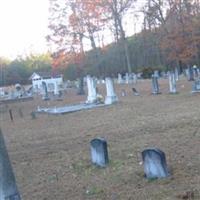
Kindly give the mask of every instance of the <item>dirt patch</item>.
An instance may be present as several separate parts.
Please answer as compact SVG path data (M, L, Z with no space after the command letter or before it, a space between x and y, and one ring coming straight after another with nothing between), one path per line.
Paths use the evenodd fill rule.
M37 115L36 119L32 119L30 114L38 105L42 107L68 104L85 101L86 96L77 96L75 90L71 89L66 92L64 101L55 101L43 102L39 96L32 101L9 104L0 110L0 122L15 173L19 189L24 200L64 200L99 199L120 200L124 199L143 200L180 199L186 194L191 193L193 199L200 199L200 125L199 94L191 95L191 82L181 79L177 86L179 93L175 95L168 94L168 80L159 80L162 94L157 96L151 95L151 84L150 80L140 81L136 87L141 95L137 96L132 95L131 85L116 85L116 89L119 99L119 104L57 116L45 115ZM158 147L165 152L172 176L166 179L148 181L144 178L143 169L139 164L141 160L140 153L145 147ZM103 137L107 140L110 160L109 166L104 169L97 168L91 165L89 143L95 137ZM14 122L10 122L8 110L12 108ZM122 89L126 90L127 96L121 98L120 94ZM105 93L105 86L98 86L100 92ZM19 110L23 111L23 118L19 112Z

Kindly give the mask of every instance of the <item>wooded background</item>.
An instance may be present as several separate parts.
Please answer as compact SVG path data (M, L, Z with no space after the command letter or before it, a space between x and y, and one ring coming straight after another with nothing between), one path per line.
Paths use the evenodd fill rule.
M49 52L43 55L31 55L25 58L18 58L12 61L0 58L1 70L0 84L4 85L16 83L27 83L28 77L35 71L52 71L52 73L63 73L65 78L72 80L85 75L89 74L104 78L106 76L115 76L119 73L125 74L127 72L141 72L152 71L155 69L166 71L178 67L180 71L189 66L195 65L200 66L200 0L143 0L142 2L133 0L49 0L50 4L49 15L49 26L50 34L46 37L49 45L51 45L53 52ZM126 35L125 23L128 23L129 28L134 30L134 24L130 24L128 18L134 18L135 22L141 23L141 31L134 34L128 37Z

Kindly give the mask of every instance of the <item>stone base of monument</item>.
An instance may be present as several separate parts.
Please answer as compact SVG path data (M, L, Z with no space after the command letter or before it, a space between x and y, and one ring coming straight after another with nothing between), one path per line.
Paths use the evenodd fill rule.
M67 105L62 107L58 107L44 108L40 108L39 106L36 112L37 113L51 114L55 115L60 114L64 114L78 111L83 110L95 108L105 106L105 104L95 104L97 103L91 104L81 103L82 104Z
M108 105L112 104L117 102L118 100L117 96L106 96L105 100L105 104Z

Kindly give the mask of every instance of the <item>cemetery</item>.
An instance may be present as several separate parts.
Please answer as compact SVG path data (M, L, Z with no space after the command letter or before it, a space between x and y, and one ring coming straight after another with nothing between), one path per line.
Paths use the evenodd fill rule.
M200 145L200 133L199 122L200 118L199 105L199 81L192 82L182 75L178 78L173 73L169 73L167 78L159 78L157 74L152 75L152 79L140 79L131 82L126 74L124 81L119 73L117 81L107 78L96 85L92 77L86 77L83 95L77 95L77 88L69 87L61 94L62 102L51 98L45 88L40 95L35 95L32 101L15 101L11 103L0 102L0 120L1 130L0 134L1 164L0 168L3 178L1 182L1 198L33 200L45 199L68 200L93 199L112 199L155 200L168 199L172 200L181 199L200 199ZM68 113L64 115L53 115L59 113ZM52 92L58 94L56 87ZM37 112L42 112L47 114L42 115ZM98 97L102 97L100 103Z

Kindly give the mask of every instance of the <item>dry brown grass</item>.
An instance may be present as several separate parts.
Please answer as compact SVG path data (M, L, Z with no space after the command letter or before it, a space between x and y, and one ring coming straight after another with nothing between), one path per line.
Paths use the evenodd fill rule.
M40 115L34 120L32 120L30 114L38 105L43 106L52 106L84 101L86 97L76 95L75 91L71 90L67 93L64 102L42 102L40 98L36 98L34 101L10 104L8 106L12 109L14 117L14 123L10 121L8 111L1 112L0 122L15 173L19 189L24 200L76 200L91 199L95 200L99 199L118 200L170 200L184 198L184 194L188 192L194 193L194 199L200 199L200 95L190 95L191 83L181 79L178 83L179 94L175 95L168 94L168 84L167 80L161 80L161 95L155 96L150 94L151 89L150 80L140 81L136 88L141 92L141 96L133 96L131 90L131 86L123 85L116 87L120 102L115 105L77 112L69 114L57 116ZM151 181L147 181L143 176L143 168L139 165L140 159L140 152L147 147L157 147L161 149L166 153L167 161L171 171L172 176L166 179ZM107 138L110 161L109 166L104 169L97 168L90 163L90 155L89 142L96 136ZM125 97L120 97L120 92L122 88L126 89L129 94ZM19 107L23 111L24 117L19 116ZM104 93L104 87L99 87L100 91Z

